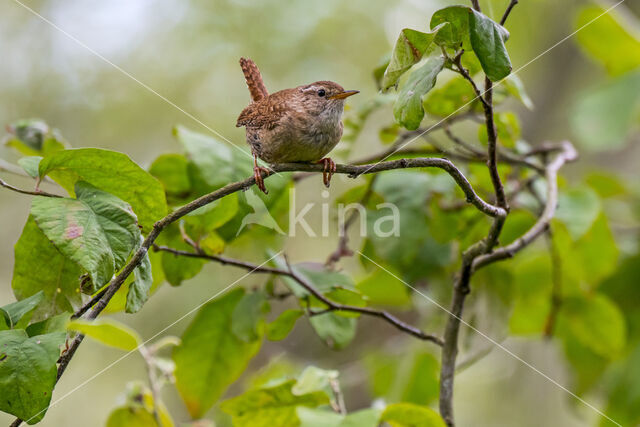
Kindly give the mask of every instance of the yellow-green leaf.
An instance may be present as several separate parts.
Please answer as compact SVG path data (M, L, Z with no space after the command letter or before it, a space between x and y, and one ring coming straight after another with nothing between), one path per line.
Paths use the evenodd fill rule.
M67 329L79 332L96 340L103 344L127 351L135 350L142 342L141 338L137 332L123 324L110 319L103 319L91 321L78 319L68 322Z

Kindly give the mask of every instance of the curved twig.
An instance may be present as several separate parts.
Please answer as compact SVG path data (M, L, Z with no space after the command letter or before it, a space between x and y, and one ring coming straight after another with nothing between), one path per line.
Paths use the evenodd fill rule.
M231 265L251 271L253 273L268 273L288 277L294 280L316 298L328 307L318 312L311 312L310 315L317 315L329 312L336 311L351 312L376 317L383 319L398 329L422 340L429 341L441 346L443 343L441 339L435 335L426 333L417 328L402 321L384 310L378 310L368 307L361 307L338 303L326 297L310 283L291 268L287 262L288 270L276 268L260 266L244 261L221 256L209 255L202 253L195 253L158 245L153 245L154 250L162 251L181 256L204 259L220 263L224 265Z

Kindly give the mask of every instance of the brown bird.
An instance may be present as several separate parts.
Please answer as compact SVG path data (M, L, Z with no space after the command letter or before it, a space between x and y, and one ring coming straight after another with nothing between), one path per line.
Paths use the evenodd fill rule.
M341 119L346 98L360 92L353 90L346 91L339 84L329 81L321 81L275 92L269 95L257 66L251 59L240 58L240 63L253 101L243 110L238 118L236 127L246 127L246 138L254 157L254 174L257 186L267 195L261 172L270 174L271 170L258 166L257 157L269 163L305 162L324 163L323 182L328 188L332 175L336 169L335 162L326 156L337 144L342 136L343 126Z

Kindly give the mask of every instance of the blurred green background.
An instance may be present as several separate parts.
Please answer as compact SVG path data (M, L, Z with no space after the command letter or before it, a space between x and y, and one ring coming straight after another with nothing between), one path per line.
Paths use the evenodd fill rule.
M371 73L393 45L401 28L424 29L433 11L456 2L428 0L352 0L348 1L256 0L201 1L193 0L23 1L29 6L101 55L244 149L244 130L235 128L235 120L250 99L237 61L241 55L257 61L270 92L326 78L362 92L348 103L355 110L378 92ZM640 87L628 69L613 70L592 59L578 44L579 34L543 53L576 30L579 11L591 1L521 0L509 19L510 38L507 46L513 64L535 105L532 111L516 105L522 123L522 138L531 142L570 139L580 151L580 161L563 170L568 186L596 173L614 176L626 186L623 193L603 204L620 252L619 264L637 254L640 212L638 208L640 149L637 127ZM177 123L207 134L207 129L13 1L0 3L0 123L6 124L22 118L39 117L60 130L73 147L98 147L125 152L145 168L160 154L181 150L170 131ZM455 410L460 426L575 426L596 424L596 414L570 397L566 392L499 350L495 350L456 378ZM355 409L371 404L371 374L362 361L372 348L387 348L407 376L414 363L402 357L423 345L398 336L372 319L361 319L355 343L340 353L326 348L307 325L298 325L291 336L280 343L266 343L250 369L256 373L275 360L301 366L311 364L340 371L348 408ZM137 356L126 358L92 380L92 376L122 356L121 352L86 340L57 388L54 400L78 389L48 411L42 426L83 426L104 421L129 380L145 378L143 365ZM145 337L153 335L245 272L208 264L203 273L178 288L164 285L137 316L115 316L136 328ZM11 288L13 249L29 212L30 198L0 190L0 306L14 300ZM562 384L571 384L563 352L543 339L508 338L505 345ZM336 243L335 234L328 238L289 237L284 247L294 261L324 260ZM638 38L640 2L628 1L616 10L618 19ZM371 153L381 145L373 127L358 138L351 156ZM319 198L320 182L318 177L303 181L297 190L303 201ZM169 389L164 397L176 421L188 419L179 398ZM498 19L508 1L481 1L485 14ZM261 249L242 247L234 253L257 262L265 259ZM613 56L634 58L639 52L626 50L615 41L610 44ZM331 195L340 195L351 182L345 177L335 177ZM23 188L32 186L30 180L0 173L2 177ZM15 162L17 154L0 146L0 157ZM188 323L187 318L167 331L178 336ZM262 285L262 279L251 277L240 282L245 286ZM594 394L587 398L601 408L607 404ZM0 423L8 424L13 417L0 413ZM624 309L640 310L638 299ZM346 266L357 270L357 261L347 261ZM629 277L638 284L640 276L632 272ZM311 214L312 222L318 223L320 214ZM390 122L389 111L379 116Z

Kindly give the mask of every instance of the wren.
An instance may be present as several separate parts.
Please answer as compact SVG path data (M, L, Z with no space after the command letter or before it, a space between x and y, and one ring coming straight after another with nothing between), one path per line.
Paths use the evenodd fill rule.
M343 132L342 115L346 98L360 92L353 90L345 91L343 87L333 81L319 81L269 94L256 64L250 59L240 58L240 64L253 101L243 110L238 118L236 127L244 126L246 130L246 138L254 157L254 173L256 184L260 190L267 194L261 172L268 174L272 171L257 164L258 157L269 164L296 162L323 163L323 184L329 188L332 175L336 170L336 166L332 159L325 156L338 144Z

